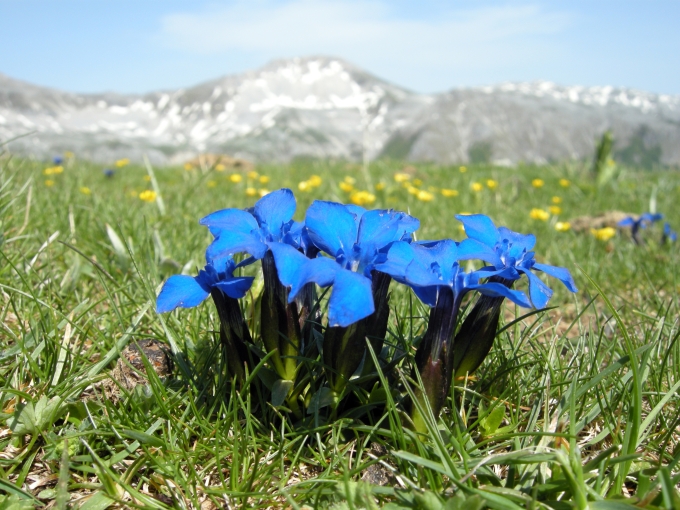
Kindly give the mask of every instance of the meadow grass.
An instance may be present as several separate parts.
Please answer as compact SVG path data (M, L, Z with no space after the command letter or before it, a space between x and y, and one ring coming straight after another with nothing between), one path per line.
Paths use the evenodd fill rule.
M420 165L406 168L409 179L400 184L393 175L405 171L402 162L374 162L367 171L346 162L305 162L257 167L257 176L231 170L163 168L127 165L108 178L98 165L69 159L61 172L44 174L48 164L3 156L0 167L0 507L163 508L317 507L350 508L570 508L679 507L680 347L678 245L659 246L660 229L644 231L648 244L637 246L623 233L601 242L588 232L556 231L556 222L613 210L637 214L650 210L650 199L676 229L680 226L680 176L677 171L624 171L599 187L580 163L511 168ZM252 206L260 190L292 187L298 199L298 220L314 198L348 202L350 181L355 190L368 190L376 199L369 207L403 209L422 220L417 239L463 238L455 213L479 212L516 231L536 234L538 261L570 268L581 292L573 296L556 282L550 310L534 313L507 308L492 353L471 379L456 381L447 407L437 420L424 408L430 434L420 437L402 426L397 392L384 392L385 410L358 418L347 415L330 422L299 426L272 407L251 412L257 395L232 389L216 335L216 314L211 304L160 316L153 309L161 281L183 270L194 274L212 237L197 220L218 208ZM424 331L427 309L406 290L394 287L387 343L405 356L394 372L406 378L413 344ZM151 338L167 345L175 365L170 376L159 377L144 357L147 379L135 386L124 385L114 369L124 347ZM562 211L544 220L530 219L530 209L554 207L553 196ZM242 302L247 319L254 315L251 295ZM320 176L303 191L298 186L313 175ZM457 196L443 196L442 189L458 191Z

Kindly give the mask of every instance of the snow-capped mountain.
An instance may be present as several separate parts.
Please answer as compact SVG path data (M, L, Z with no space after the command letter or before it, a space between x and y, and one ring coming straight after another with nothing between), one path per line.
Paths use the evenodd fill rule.
M327 56L275 61L259 70L228 76L185 89L138 95L96 94L71 94L29 84L0 75L0 141L15 139L6 146L13 152L48 157L70 149L82 157L104 162L121 157L140 159L144 153L157 163L184 161L202 152L225 153L259 161L287 161L297 156L330 157L352 159L390 157L447 163L486 159L507 164L591 157L595 141L607 128L613 130L620 156L641 163L680 164L680 96L669 96L609 87L562 87L548 82L508 83L490 87L456 89L437 95L416 94L382 80L342 60Z

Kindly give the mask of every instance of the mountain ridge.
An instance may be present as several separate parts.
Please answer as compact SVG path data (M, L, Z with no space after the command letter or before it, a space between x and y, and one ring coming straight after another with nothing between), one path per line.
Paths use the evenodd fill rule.
M438 94L420 94L386 81L340 58L316 56L275 60L258 69L239 74L222 76L191 87L138 94L99 93L79 94L47 88L0 75L0 142L34 130L35 134L8 143L10 151L44 158L70 149L85 158L103 162L122 157L140 159L146 153L154 163L177 163L203 152L225 153L257 161L287 161L300 156L354 159L388 157L443 163L462 163L481 159L509 166L520 161L535 163L591 157L596 139L606 130L613 130L619 151L635 163L680 165L680 96L657 94L627 88L562 86L547 81L501 83L493 86L457 88Z

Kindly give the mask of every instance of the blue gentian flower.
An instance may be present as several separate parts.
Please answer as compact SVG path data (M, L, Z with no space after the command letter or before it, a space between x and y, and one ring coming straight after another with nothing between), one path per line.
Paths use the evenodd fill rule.
M657 213L643 213L637 218L630 216L620 221L616 226L623 227L630 227L633 240L636 244L641 244L642 241L640 237L640 230L645 228L653 223L662 219L664 215Z
M486 272L477 272L467 273L461 269L459 261L481 258L486 250L484 245L473 239L466 239L459 243L452 240L444 240L422 244L394 243L387 254L385 262L376 265L376 269L391 275L395 280L410 286L421 301L431 307L436 306L442 288L447 287L451 289L455 298L459 302L467 291L476 290L483 294L495 297L506 297L522 307L532 307L524 292L513 290L498 282L480 283L481 279L487 276Z
M662 237L662 244L666 242L676 242L677 240L677 233L671 229L669 222L665 222Z
M247 210L233 208L221 210L213 213L200 220L200 224L208 227L215 238L212 244L208 247L207 256L215 257L243 252L250 254L255 259L263 258L268 249L268 243L289 242L297 248L305 245L306 241L302 236L302 227L291 219L297 206L292 190L283 188L266 195L257 202L254 207Z
M60 165L62 164L64 160L63 157L59 156L55 156L53 159L54 166L55 165Z
M319 257L310 259L283 244L270 244L281 282L291 288L289 298L291 302L306 283L314 282L323 287L333 285L333 290L329 302L328 320L331 327L346 327L372 314L375 310L372 293L371 274L376 264L384 259L385 253L394 242L409 238L419 225L418 220L402 212L387 210L366 211L359 206L348 206L333 202L315 201L306 212L305 225L310 241L319 249L333 258Z
M103 170L103 174L108 178L110 178L114 176L115 172L113 169L108 168Z
M536 240L534 234L525 235L514 232L504 227L496 228L489 217L479 214L474 215L456 215L457 219L463 223L465 231L469 238L473 239L484 245L483 250L477 251L477 257L491 265L475 272L479 278L495 276L507 280L512 281L520 279L522 274L526 275L529 281L529 293L532 305L537 308L544 308L554 292L537 277L532 271L538 270L558 279L572 292L578 292L570 272L566 268L537 263L533 249Z
M184 275L173 275L165 282L157 299L157 312L162 313L171 311L179 307L186 308L195 307L205 300L215 287L232 299L241 299L249 289L253 281L253 277L239 277L232 275L237 265L231 257L221 257L214 259L207 257L207 263L204 269L195 277Z

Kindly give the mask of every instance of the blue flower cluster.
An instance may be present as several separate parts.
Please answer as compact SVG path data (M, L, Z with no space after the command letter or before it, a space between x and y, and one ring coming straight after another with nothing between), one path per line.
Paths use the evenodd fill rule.
M444 375L440 383L446 385L452 374L452 343L459 306L467 292L475 291L497 302L507 299L523 307L544 308L553 292L534 272L538 271L559 279L572 293L577 290L569 271L564 268L537 263L534 252L535 236L516 233L504 227L497 228L488 217L480 214L455 216L462 223L468 238L460 242L449 239L416 243L413 236L420 224L419 220L403 212L391 210L367 210L358 206L315 200L300 223L292 219L296 209L295 197L290 189L282 189L264 196L251 208L244 210L232 208L217 211L200 220L200 224L208 227L214 239L206 251L206 267L195 277L176 275L166 281L157 299L157 312L167 312L179 307L194 307L212 293L219 308L231 300L242 298L250 288L254 278L235 275L238 268L262 259L265 282L261 330L265 347L270 352L275 349L273 365L289 390L287 402L295 409L297 365L294 359L302 348L300 333L313 305L301 298L314 286L331 287L323 347L330 388L336 397L340 396L365 354L365 339L385 334L389 312L387 287L391 279L411 287L420 300L434 311L419 349L417 369L423 374L434 367ZM460 263L472 259L485 261L487 265L476 271L466 272ZM528 293L511 288L524 274L529 279ZM247 257L238 264L233 258L240 253Z
M630 216L620 221L617 226L619 227L631 229L631 236L636 245L642 244L642 240L641 236L642 230L656 222L663 220L664 215L659 213L651 213L647 212L642 214L638 217ZM673 231L669 223L665 221L663 228L661 239L661 244L671 243L677 241L677 233Z

